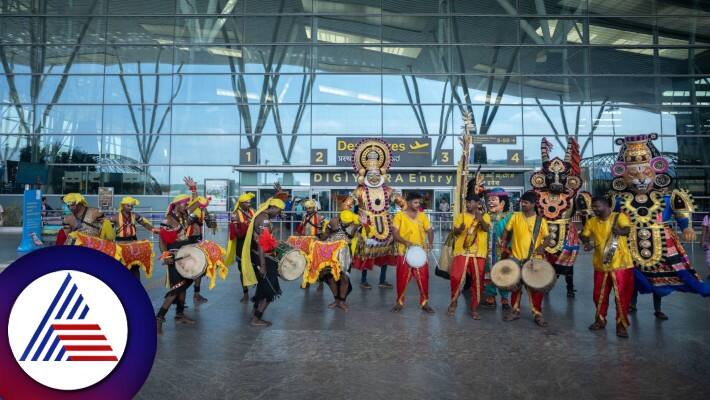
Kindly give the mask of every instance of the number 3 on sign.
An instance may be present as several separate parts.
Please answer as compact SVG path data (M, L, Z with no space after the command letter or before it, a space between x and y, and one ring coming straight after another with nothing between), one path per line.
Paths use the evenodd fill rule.
M507 164L510 165L522 165L524 160L524 155L523 150L507 150Z

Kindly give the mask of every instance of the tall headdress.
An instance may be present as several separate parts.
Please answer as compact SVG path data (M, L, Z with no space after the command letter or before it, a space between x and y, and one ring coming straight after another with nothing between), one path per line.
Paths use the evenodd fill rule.
M616 161L610 170L614 177L612 184L612 188L617 191L622 191L626 189L627 185L624 179L627 167L633 165L646 164L650 166L656 175L654 186L664 189L670 186L672 182L672 177L668 174L669 166L669 162L651 142L659 137L655 132L650 134L630 136L616 139L615 143L621 146Z
M392 160L392 153L390 147L384 140L373 138L364 139L358 143L353 151L352 161L354 170L358 175L358 184L363 184L367 172L372 171L376 171L384 176L390 168Z

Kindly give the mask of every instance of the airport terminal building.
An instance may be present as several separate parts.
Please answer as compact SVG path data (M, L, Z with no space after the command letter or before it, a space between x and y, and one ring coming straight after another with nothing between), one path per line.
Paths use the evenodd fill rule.
M50 198L78 191L92 198L108 188L117 196L129 194L142 200L146 207L163 208L169 198L185 190L182 178L191 175L205 191L228 204L228 198L244 191L255 191L262 200L271 194L274 180L298 197L317 195L326 211L356 186L350 158L352 148L362 137L381 137L391 144L395 160L390 183L395 189L423 191L430 209L451 198L463 113L471 111L475 125L473 162L482 166L488 186L501 186L516 195L528 188L530 172L540 166L540 141L545 136L554 146L553 155L563 155L567 136L579 141L588 191L603 191L609 187L610 169L618 150L613 139L629 135L657 132L656 145L670 161L677 184L693 192L701 212L710 208L710 3L694 0L167 0L0 0L0 204L19 204L25 183L38 183Z

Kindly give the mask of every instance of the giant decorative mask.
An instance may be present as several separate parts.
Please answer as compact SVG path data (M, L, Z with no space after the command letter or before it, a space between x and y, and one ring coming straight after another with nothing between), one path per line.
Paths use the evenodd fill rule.
M577 143L573 138L569 138L564 161L558 157L550 159L549 153L552 148L552 144L543 137L541 145L542 169L534 173L531 178L531 184L536 191L545 190L557 194L565 193L573 195L578 191L581 186L580 169L579 165L580 157Z
M353 152L353 167L358 175L358 184L367 186L372 188L384 186L386 175L391 163L392 157L391 151L389 146L385 141L378 139L365 139L357 144Z
M612 175L615 177L612 182L612 188L616 191L629 191L639 194L645 194L657 188L662 190L670 186L672 179L667 173L669 166L668 162L651 142L657 138L657 134L630 136L617 139L615 143L621 146L616 162L612 167Z

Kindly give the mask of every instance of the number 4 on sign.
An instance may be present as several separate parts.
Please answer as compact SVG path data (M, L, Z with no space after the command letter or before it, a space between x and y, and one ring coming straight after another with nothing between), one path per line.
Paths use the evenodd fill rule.
M523 150L507 150L507 164L510 165L522 165L524 160L524 155Z

